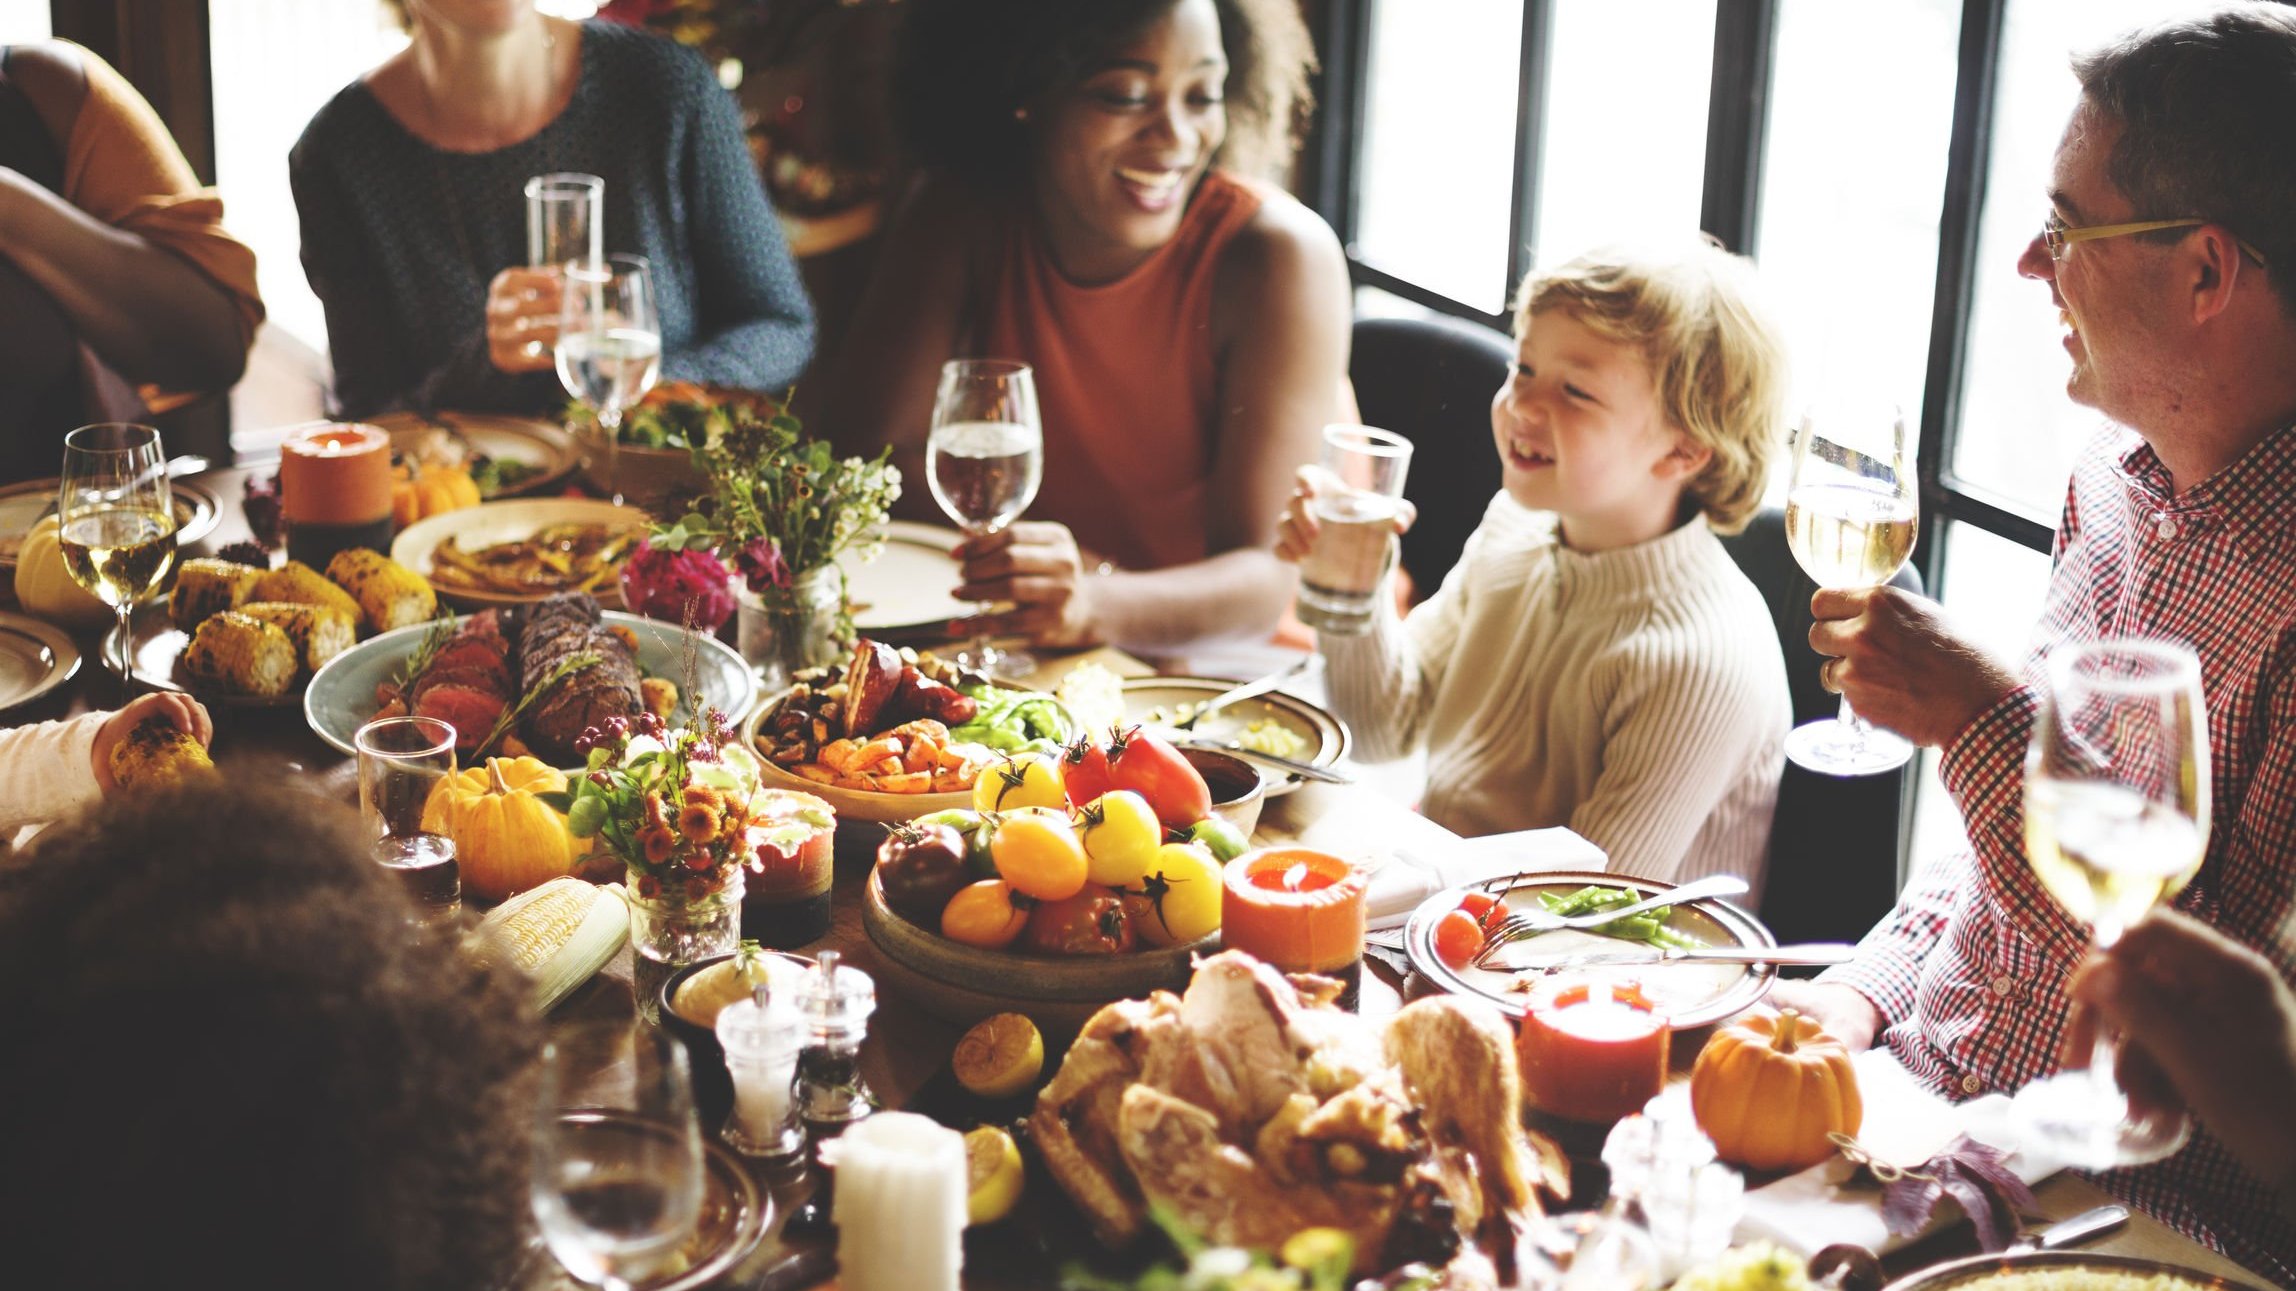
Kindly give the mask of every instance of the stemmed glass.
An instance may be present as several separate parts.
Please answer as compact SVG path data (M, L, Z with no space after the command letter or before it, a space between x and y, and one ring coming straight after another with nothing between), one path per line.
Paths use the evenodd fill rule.
M460 893L456 848L451 838L429 828L435 822L428 804L439 785L457 774L457 730L450 723L423 715L372 719L354 732L360 808L373 860L396 873L427 920L451 916L459 909Z
M1803 570L1823 589L1856 589L1882 586L1898 572L1913 551L1917 526L1917 481L1910 467L1905 419L1895 404L1850 402L1818 406L1806 413L1796 437L1786 511L1787 543ZM1912 756L1912 744L1889 732L1876 729L1855 713L1845 695L1836 718L1808 723L1790 732L1784 750L1791 761L1812 771L1841 776L1876 774L1902 766Z
M531 1200L544 1241L567 1271L585 1284L620 1291L663 1267L697 1225L704 1197L703 1148L693 1103L684 1043L658 1028L621 1021L592 1021L556 1028L544 1051Z
M661 333L648 260L635 255L612 255L594 267L568 263L555 356L560 382L572 397L585 401L595 410L602 444L603 487L618 505L623 499L617 484L616 463L620 425L624 410L644 396L657 382L660 367Z
M148 426L112 423L81 427L66 434L58 500L59 540L67 570L75 582L113 608L117 619L117 658L113 662L124 685L132 674L130 618L135 605L167 585L177 560L176 518L159 432Z
M2187 647L2166 642L2122 640L2065 648L2051 657L2025 770L2025 829L2028 859L2038 878L2070 916L2090 925L2093 948L2108 949L2147 909L2179 892L2202 864L2210 820L2210 778L2205 706L2198 659ZM2017 1094L2011 1110L2029 1146L2069 1165L2098 1169L2156 1161L2181 1148L2190 1129L2182 1115L2137 1120L2114 1077L2114 1044L2099 1026L2090 1064L2033 1082Z
M1032 370L1026 363L1000 359L962 359L946 361L942 369L927 446L927 472L930 489L941 509L972 539L995 533L1014 521L1032 502L1039 488L1043 462L1042 430ZM1011 677L1025 676L1035 669L1035 658L1022 651L997 649L985 633L954 657L966 666ZM975 613L985 613L989 606L976 604Z

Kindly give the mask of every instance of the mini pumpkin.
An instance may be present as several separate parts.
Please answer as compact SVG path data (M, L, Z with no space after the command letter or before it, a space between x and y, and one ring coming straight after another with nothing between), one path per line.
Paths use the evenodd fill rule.
M113 622L113 610L71 578L61 553L57 518L53 514L40 520L26 536L19 551L14 577L14 591L20 605L30 614L63 627L96 628Z
M402 528L424 518L450 511L478 505L482 499L477 485L467 471L453 467L427 465L411 468L403 465L396 469L393 487L393 519Z
M562 812L538 794L564 794L568 787L564 774L535 758L488 758L483 768L468 768L440 782L425 804L423 828L453 839L464 892L484 900L500 900L569 872L576 852Z
M1799 1170L1822 1162L1835 1152L1829 1133L1855 1136L1862 1124L1862 1105L1851 1054L1814 1021L1789 1008L1774 1015L1755 1015L1717 1030L1700 1053L1690 1080L1694 1116L1724 1160L1757 1170Z

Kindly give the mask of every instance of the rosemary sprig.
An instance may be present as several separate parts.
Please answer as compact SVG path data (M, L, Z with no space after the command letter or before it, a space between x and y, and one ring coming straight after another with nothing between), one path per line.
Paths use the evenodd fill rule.
M538 685L530 689L511 707L504 712L472 754L473 759L482 759L491 752L502 738L506 736L527 709L572 675L603 662L602 655L586 652L573 655L560 662Z
M408 694L455 634L457 623L452 614L441 614L431 620L425 633L403 662L397 681L401 695Z

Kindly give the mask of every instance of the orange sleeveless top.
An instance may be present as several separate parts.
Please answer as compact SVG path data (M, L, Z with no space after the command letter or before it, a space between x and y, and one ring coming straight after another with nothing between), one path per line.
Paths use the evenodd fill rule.
M1065 523L1085 550L1129 569L1158 569L1205 558L1210 478L1215 456L1217 377L1211 322L1212 284L1220 251L1259 209L1261 197L1242 182L1217 170L1206 173L1172 241L1119 281L1089 286L1072 283L1054 265L1030 209L1015 215L987 282L979 354L1028 361L1035 371L1045 443L1042 487L1026 516Z

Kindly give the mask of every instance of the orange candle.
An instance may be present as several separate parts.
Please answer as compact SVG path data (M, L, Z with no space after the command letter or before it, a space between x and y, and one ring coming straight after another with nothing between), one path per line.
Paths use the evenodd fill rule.
M1278 847L1245 853L1226 865L1222 925L1223 946L1245 951L1285 971L1343 975L1360 966L1365 940L1365 900L1369 884L1368 872L1336 856L1306 848Z
M286 521L346 525L369 522L391 514L390 440L385 431L367 424L319 424L289 436L281 445L280 488L281 514Z
M1541 1111L1575 1121L1613 1121L1637 1111L1663 1088L1668 1068L1671 1030L1667 1018L1656 1010L1635 983L1579 983L1533 997L1517 1035L1526 1101Z

